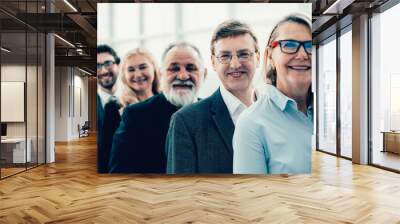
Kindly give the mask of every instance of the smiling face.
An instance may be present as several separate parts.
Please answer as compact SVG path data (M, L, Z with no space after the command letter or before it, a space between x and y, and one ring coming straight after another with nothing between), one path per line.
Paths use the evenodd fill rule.
M97 54L97 63L103 65L98 69L97 70L97 80L99 85L103 88L107 90L111 91L117 79L118 73L118 66L115 62L114 58L111 54L107 53L99 53L101 54ZM104 64L110 64L110 66L104 66Z
M197 52L191 48L186 46L176 46L169 50L164 59L161 77L161 81L163 86L163 90L166 97L170 102L177 106L183 106L192 103L196 100L198 91L203 81L206 74L206 70L203 66Z
M230 37L222 38L215 42L215 53L211 58L214 70L216 71L224 87L235 95L235 92L246 91L251 88L252 82L256 69L259 65L259 52L255 52L255 43L250 34L246 33L247 34ZM226 63L223 63L223 57L232 56L231 60ZM243 58L241 60L237 57Z
M142 92L151 91L153 82L155 77L155 69L153 65L149 59L145 55L141 54L135 54L125 60L124 64L123 71L124 72L126 84L133 90L136 92Z
M311 55L307 54L303 46L296 52L298 53L290 54L282 52L279 45L274 48L268 48L269 52L267 56L271 63L272 67L276 69L277 76L276 85L278 89L288 96L294 98L301 96L307 96L308 90L311 84ZM307 41L311 41L312 37L310 29L304 25L293 22L286 22L279 26L277 30L278 34L275 40L288 40Z

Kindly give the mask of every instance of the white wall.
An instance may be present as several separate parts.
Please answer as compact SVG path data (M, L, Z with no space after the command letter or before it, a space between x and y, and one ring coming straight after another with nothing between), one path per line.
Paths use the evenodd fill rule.
M77 129L78 124L82 126L86 120L88 122L88 78L83 76L76 68L73 72L74 74L73 84L73 88L71 88L71 94L73 94L70 99L73 99L73 103L71 100L71 118L72 116L71 123L71 130L70 135L71 133L72 138L79 138L78 127Z
M75 68L69 67L56 67L55 100L55 125L56 129L55 136L55 141L67 141L79 138L78 137L78 124L83 125L84 122L88 120L88 78L83 76L81 72Z
M68 78L69 78L68 73L68 67L56 67L55 70L55 141L66 141L68 138L67 132L68 134L67 127L67 117L69 116L68 111L68 102L69 98L68 93L68 87L69 83Z
M44 157L45 144L44 137L45 133L44 126L45 126L44 107L44 84L43 80L44 76L41 66L36 66L21 64L3 64L1 67L1 80L7 82L25 82L26 88L26 101L22 102L22 107L18 111L24 115L26 111L26 121L24 117L23 122L5 122L7 125L7 138L25 138L26 135L29 140L30 138L32 161L35 162L38 157L40 163L44 163L45 155ZM4 112L11 113L17 113L11 110L17 110L10 107L3 107L1 109L4 114ZM19 90L23 95L25 90ZM2 98L8 96L2 94Z
M1 66L1 81L18 82L26 82L25 77L27 71L29 75L34 72L35 67L31 66L27 66L18 64L9 64ZM25 130L26 122L7 122L7 137L25 137ZM28 122L34 121L35 124L29 123L28 128L32 128L36 131L36 114L33 114L31 110L27 110L28 114L27 115ZM31 103L36 97L36 89L26 89L28 90L27 95L27 104ZM29 80L29 85L36 85L36 81ZM2 110L7 110L10 108L2 108ZM36 102L34 105L30 105L36 107ZM28 137L30 137L29 134L30 133L28 130ZM32 90L32 92L28 91ZM32 126L35 125L35 127Z
M2 65L1 68L1 80L4 81L18 81L25 82L25 79L26 69L25 65L11 64L7 65ZM7 122L7 136L10 137L25 137L25 123L23 122ZM7 108L2 108L2 110L7 110Z

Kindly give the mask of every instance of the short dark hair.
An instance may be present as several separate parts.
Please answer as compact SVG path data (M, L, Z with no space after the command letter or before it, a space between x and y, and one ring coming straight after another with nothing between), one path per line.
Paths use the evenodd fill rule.
M97 48L97 54L104 53L108 53L113 56L116 64L119 64L120 63L120 59L114 49L109 46L105 44L101 45L98 45Z
M200 52L198 48L192 44L189 43L184 41L177 41L179 42L174 42L168 45L166 49L164 51L162 55L162 63L163 63L167 54L172 48L177 47L188 47L193 49L198 55L201 61L203 60Z
M229 37L235 37L241 35L248 34L251 36L255 43L255 51L259 52L258 41L256 37L250 27L250 26L240 21L236 20L228 20L218 25L214 32L212 36L211 42L210 44L211 54L214 55L215 48L214 45L219 39L221 39Z

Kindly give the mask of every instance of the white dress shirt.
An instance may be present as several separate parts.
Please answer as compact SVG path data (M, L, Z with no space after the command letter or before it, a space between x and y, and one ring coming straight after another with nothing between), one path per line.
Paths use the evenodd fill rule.
M239 116L247 107L246 105L241 102L238 98L231 93L221 84L220 87L221 97L222 95L223 100L225 103L229 112L234 125L236 125L236 122Z
M104 108L106 103L113 97L112 95L106 92L100 88L99 87L97 92L100 98L103 109Z

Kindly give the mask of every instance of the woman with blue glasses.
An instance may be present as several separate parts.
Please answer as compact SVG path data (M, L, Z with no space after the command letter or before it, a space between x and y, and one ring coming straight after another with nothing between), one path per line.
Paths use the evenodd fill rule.
M234 155L233 164L233 173L254 174L288 174L311 173L311 141L313 130L313 103L311 89L311 64L312 38L310 22L302 16L292 15L287 17L276 25L272 31L264 55L266 69L265 73L270 83L266 85L266 95L242 113L237 122L233 140Z

